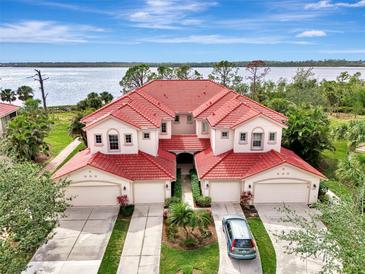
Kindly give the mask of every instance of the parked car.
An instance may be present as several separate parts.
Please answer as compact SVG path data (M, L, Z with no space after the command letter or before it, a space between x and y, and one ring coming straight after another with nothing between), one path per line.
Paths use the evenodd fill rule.
M235 259L247 260L256 258L256 244L246 220L242 217L237 215L230 215L224 217L222 221L223 230L225 233L227 241L228 255Z

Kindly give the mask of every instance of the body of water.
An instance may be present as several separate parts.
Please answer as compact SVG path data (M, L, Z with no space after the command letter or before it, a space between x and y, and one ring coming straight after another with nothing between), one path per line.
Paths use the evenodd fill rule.
M128 68L40 68L44 77L50 78L44 82L45 90L48 95L47 100L49 106L75 104L85 98L88 93L107 91L111 93L116 97L121 95L119 83ZM32 76L36 72L31 68L22 68L0 67L0 88L7 88L16 89L20 86L25 85L31 86L34 89L36 98L40 98L39 83L33 80ZM363 79L365 76L365 67L315 67L313 70L317 79L334 80L341 72L346 71L352 75L357 72L361 72ZM272 67L265 79L277 82L280 78L284 78L290 81L295 74L297 69L296 67ZM196 68L206 78L213 68ZM247 74L244 68L240 68L240 74L246 78Z

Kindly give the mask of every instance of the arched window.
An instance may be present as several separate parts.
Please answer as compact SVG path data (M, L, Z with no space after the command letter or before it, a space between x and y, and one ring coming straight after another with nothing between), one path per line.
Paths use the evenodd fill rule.
M120 147L119 140L119 135L118 131L114 129L110 129L108 132L108 147L109 151L119 151Z
M252 140L251 146L252 150L263 150L264 142L264 130L260 127L256 127L258 128L254 128L252 132L252 136L251 140Z

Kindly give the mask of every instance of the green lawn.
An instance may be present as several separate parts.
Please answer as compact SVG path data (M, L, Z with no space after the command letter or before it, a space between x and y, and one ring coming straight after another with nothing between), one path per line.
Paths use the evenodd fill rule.
M336 180L328 180L321 183L325 184L324 185L339 197L345 197L351 194L349 188L340 182Z
M105 252L99 269L97 274L115 274L117 271L120 259L121 254L123 249L125 239L128 229L130 221L129 219L123 219L118 217L114 226L112 234Z
M180 271L184 274L189 274L193 273L193 269L200 270L202 274L213 274L218 272L219 262L219 252L218 243L214 243L207 246L198 249L192 250L182 250L169 247L165 244L162 244L161 254L160 269L160 274L175 274Z
M276 254L270 238L260 218L258 217L249 217L248 220L249 225L254 236L259 250L262 268L263 270L263 274L276 274Z
M58 112L60 113L55 113L51 114L51 117L54 123L52 127L51 131L49 135L45 140L50 146L51 148L51 156L54 157L59 154L60 151L65 148L68 144L72 142L73 138L68 134L68 128L75 113L73 112Z
M333 151L330 150L326 150L322 152L322 158L323 160L321 166L322 166L322 170L327 177L331 179L335 178L335 170L336 172L338 162L347 158L348 152L348 145L347 141L343 140L337 140L332 143L334 147Z

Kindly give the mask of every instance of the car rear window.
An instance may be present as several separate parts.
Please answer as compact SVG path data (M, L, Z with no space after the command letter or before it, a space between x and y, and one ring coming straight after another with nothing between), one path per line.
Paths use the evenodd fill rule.
M251 248L252 246L252 241L249 239L237 239L235 242L235 247L238 248Z

